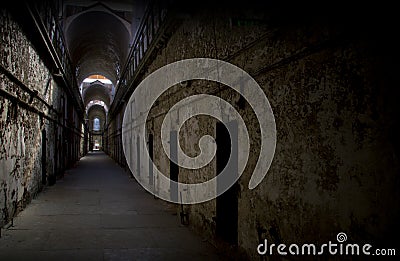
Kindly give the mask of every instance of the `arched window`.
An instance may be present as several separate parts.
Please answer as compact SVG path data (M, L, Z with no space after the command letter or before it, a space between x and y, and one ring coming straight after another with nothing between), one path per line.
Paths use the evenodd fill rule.
M93 122L93 131L99 131L100 129L100 120L99 118L95 118Z

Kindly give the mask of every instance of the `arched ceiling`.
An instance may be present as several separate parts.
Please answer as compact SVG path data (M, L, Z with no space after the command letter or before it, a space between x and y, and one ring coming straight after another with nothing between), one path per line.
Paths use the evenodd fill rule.
M85 89L82 94L84 105L86 107L90 101L97 100L103 101L109 109L111 101L110 92L111 90L106 86L98 82L98 83L95 82Z
M88 115L89 117L92 116L101 116L105 118L106 114L106 112L103 106L101 105L96 104L92 106L91 106L88 111Z
M103 106L96 104L92 106L91 106L88 111L88 117L89 129L92 130L93 128L93 122L95 118L99 118L100 120L100 130L102 130L105 122L106 122L106 112Z
M79 84L88 76L94 74L99 74L103 75L112 81L115 86L119 72L123 67L128 54L129 45L131 38L131 34L129 28L130 24L126 21L103 6L96 5L86 10L67 18L65 25L65 32L68 46L73 64L77 69L77 79Z

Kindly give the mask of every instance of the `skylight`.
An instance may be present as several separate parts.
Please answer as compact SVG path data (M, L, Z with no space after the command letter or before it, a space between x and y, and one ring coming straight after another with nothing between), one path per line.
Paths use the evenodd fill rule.
M95 81L99 81L105 84L112 84L112 82L107 78L101 75L92 75L88 77L82 82L86 83L90 83Z

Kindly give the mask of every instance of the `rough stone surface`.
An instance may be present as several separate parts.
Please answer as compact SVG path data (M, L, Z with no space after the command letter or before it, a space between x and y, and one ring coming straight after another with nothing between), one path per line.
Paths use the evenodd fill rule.
M190 19L183 19L154 60L150 61L145 70L145 76L166 64L186 58L205 57L216 58L230 62L244 69L257 80L270 101L277 124L277 146L274 160L265 180L254 190L248 190L248 183L258 157L259 131L258 124L249 106L238 107L239 97L236 93L210 83L194 82L188 87L176 86L166 92L152 109L147 125L149 133L154 133L154 144L161 144L160 129L165 113L178 101L190 95L201 93L216 93L236 107L245 120L251 137L251 155L245 171L240 180L238 246L251 259L259 258L256 249L257 245L265 239L272 243L300 243L309 242L322 243L335 239L338 232L346 232L353 242L372 242L378 244L390 243L399 215L397 207L392 205L399 199L399 168L396 132L399 128L393 94L389 53L375 39L380 36L378 31L344 25L314 22L308 23L271 24L246 21L246 17L269 19L259 14L212 12L201 12L190 13ZM192 157L198 153L197 141L204 134L215 135L215 121L198 117L187 122L180 134L183 150ZM189 212L190 225L211 238L215 236L216 200L184 208ZM216 173L215 160L203 169L194 171L180 169L179 180L185 182L196 182L212 178ZM165 175L169 175L169 161L161 146L154 146L154 160L158 167ZM236 17L244 17L244 23L234 22ZM149 163L141 162L141 168Z
M59 159L66 156L66 152L60 149L56 152L56 136L61 135L57 128L56 123L45 119L36 113L25 109L15 102L0 96L0 209L0 227L4 225L28 203L42 188L42 172L45 171L46 176L55 175L57 171L54 160L55 156L61 154ZM28 39L13 18L6 10L0 9L0 58L1 66L8 70L15 77L33 91L37 91L39 97L52 106L57 111L61 110L61 95L66 98L66 94L54 81L51 74ZM0 85L1 89L18 98L23 102L29 103L30 95L5 75L0 74ZM29 104L39 111L46 114L54 119L58 117L36 98ZM44 129L46 133L46 161L44 167L42 159L42 136ZM80 126L77 121L69 126ZM71 110L75 117L77 119L76 111Z

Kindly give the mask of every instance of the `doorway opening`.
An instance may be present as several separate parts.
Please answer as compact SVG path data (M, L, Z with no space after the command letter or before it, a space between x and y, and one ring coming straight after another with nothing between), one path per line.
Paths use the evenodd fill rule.
M236 120L226 123L226 127L221 121L216 124L216 137L217 149L216 153L217 181L217 191L221 191L226 183L224 180L226 176L233 177L230 175L238 175L238 128ZM217 237L230 244L236 246L238 243L238 182L237 182L216 199L216 231ZM233 137L230 138L230 132Z
M177 131L171 131L170 134L170 158L171 156L170 163L170 178L171 182L170 183L170 197L172 201L178 202L178 188L177 184L172 181L178 182L179 168L177 164L174 162L177 162L178 158L177 153L178 133Z

